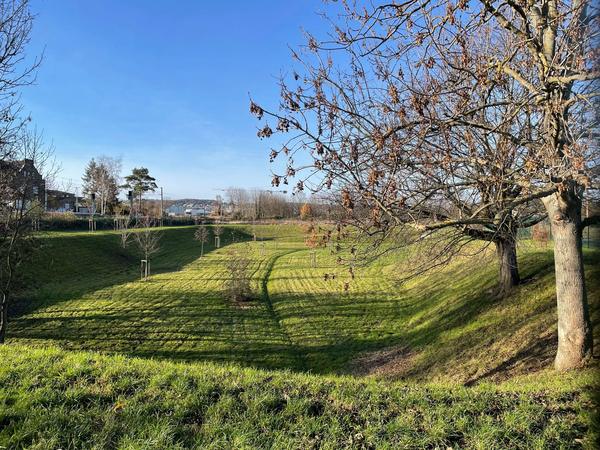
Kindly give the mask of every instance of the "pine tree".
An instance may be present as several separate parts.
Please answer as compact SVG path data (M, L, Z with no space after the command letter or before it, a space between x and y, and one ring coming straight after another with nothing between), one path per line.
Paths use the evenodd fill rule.
M140 167L142 168L134 168L131 174L125 177L125 184L120 187L130 189L138 200L138 211L141 212L142 206L142 197L145 192L154 192L158 187L155 181L155 178L149 175L149 170L146 168Z

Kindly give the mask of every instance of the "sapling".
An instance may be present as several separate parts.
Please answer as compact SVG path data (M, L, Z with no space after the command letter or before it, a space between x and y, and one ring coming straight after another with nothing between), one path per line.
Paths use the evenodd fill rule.
M208 241L209 233L208 229L204 226L200 226L195 232L194 235L194 239L200 242L201 246L201 255L200 255L202 258L203 254L204 244Z
M156 226L155 221L147 216L138 221L136 228L140 229L132 234L140 252L144 259L141 259L141 280L147 281L150 275L150 257L161 249L159 244L162 234L152 229Z

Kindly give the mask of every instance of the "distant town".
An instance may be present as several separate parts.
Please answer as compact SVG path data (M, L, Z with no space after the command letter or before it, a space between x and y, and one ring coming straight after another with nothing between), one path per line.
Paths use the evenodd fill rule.
M26 208L30 209L35 204L46 219L57 218L66 215L83 218L111 216L147 216L155 218L204 218L213 217L232 220L282 219L291 218L330 218L334 213L333 203L323 197L309 197L301 193L291 197L286 190L267 190L232 187L221 190L224 194L217 194L214 199L185 198L181 199L162 199L162 191L146 168L136 169L122 180L120 174L120 161L105 157L90 160L83 177L83 196L73 191L50 188L56 183L45 178L42 170L35 166L34 159L25 159L11 162L9 170L15 174L20 183L29 187L21 191L23 198L16 202L23 201ZM159 193L161 198L145 198L148 193Z

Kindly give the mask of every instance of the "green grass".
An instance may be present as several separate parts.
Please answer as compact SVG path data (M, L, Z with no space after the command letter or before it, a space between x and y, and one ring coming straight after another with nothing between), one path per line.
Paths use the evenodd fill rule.
M348 277L327 249L319 250L314 269L300 228L293 225L258 226L259 243L250 241L251 229L246 226L228 226L220 250L206 244L204 258L193 238L194 227L164 228L161 251L152 262L153 274L149 281L139 281L139 258L132 247L122 250L115 232L53 232L42 235L42 248L27 269L29 290L12 306L7 345L0 348L0 446L15 448L376 448L582 448L592 448L598 432L593 427L591 388L598 369L556 375L551 368L556 345L556 319L552 251L525 241L519 247L520 274L527 281L507 299L495 299L496 265L490 250L470 258L457 258L448 267L401 284L398 280L407 262L395 254L359 269L347 293L341 288ZM228 253L237 246L250 257L255 300L237 305L224 298L223 289ZM598 324L600 309L600 250L584 253L593 321ZM336 273L335 279L324 279L324 273Z
M199 244L193 240L194 227L163 229L162 250L152 262L154 274L148 282L138 280L138 258L132 249L122 250L115 232L47 233L42 249L31 266L30 280L35 287L16 306L8 333L9 341L36 345L57 344L66 349L84 349L126 353L131 355L190 361L207 360L238 363L261 368L309 371L316 373L378 373L391 378L469 382L482 379L495 379L550 366L554 350L556 329L552 251L523 243L520 249L521 273L528 281L506 300L497 300L492 293L496 280L495 259L488 252L472 258L460 258L443 270L400 284L397 280L402 265L394 255L360 269L346 294L341 288L348 275L338 267L328 249L319 251L314 269L299 226L287 225L259 226L259 242L239 243L251 235L249 227L237 226L228 228L220 250L207 245L205 257L199 258ZM222 281L228 276L225 265L229 250L235 246L248 246L244 250L252 259L253 285L257 300L241 307L224 299ZM600 251L589 251L586 256L590 300L597 320L600 288ZM378 350L392 354L371 361L370 356ZM335 280L324 280L325 272L338 272Z
M594 373L589 371L573 376L546 375L543 380L523 380L497 385L483 384L470 388L446 384L404 384L346 377L308 375L279 371L272 372L215 363L174 363L50 349L33 349L18 345L0 347L0 445L9 448L145 449L198 448L321 448L328 449L351 448L459 448L482 449L531 448L593 448L597 432L594 426L594 417L589 414Z

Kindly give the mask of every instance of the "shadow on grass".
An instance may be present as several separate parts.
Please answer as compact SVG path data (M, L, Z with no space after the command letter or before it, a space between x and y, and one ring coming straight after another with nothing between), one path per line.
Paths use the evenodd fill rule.
M16 316L14 327L9 327L9 337L29 342L53 341L66 348L87 349L185 361L207 360L238 363L255 367L322 373L348 373L353 360L362 354L398 346L407 347L418 356L404 372L393 375L405 378L423 378L471 359L484 361L464 373L463 380L472 383L520 371L533 370L547 365L554 334L547 329L555 327L553 285L553 264L551 251L527 253L520 261L522 275L527 282L510 298L500 301L488 292L496 283L496 267L484 266L476 270L467 264L445 273L437 273L393 292L356 292L334 295L330 292L319 294L280 291L268 293L268 281L292 282L289 276L270 276L277 257L266 266L262 281L263 301L253 308L239 309L223 300L221 292L196 286L203 278L178 279L178 287L159 289L150 294L141 290L110 304L100 304L96 311L94 302L72 305L66 301L105 287L136 279L139 275L135 266L125 273L79 271L73 290L59 290L43 306L56 306L42 315L30 317ZM176 272L199 257L199 244L192 239L194 227L186 231L178 229L163 237L161 253L155 258L155 273ZM597 323L600 252L585 254L593 316ZM111 240L88 253L98 257L98 251L105 253L104 261L118 249L118 235L101 237ZM70 280L71 272L54 268L57 279L48 282L51 289ZM132 255L124 254L118 268L125 269L138 260ZM520 303L529 301L529 289L541 291L535 302L519 310ZM507 344L502 354L492 354L489 349L501 342ZM236 240L251 240L251 235L243 233ZM25 312L32 312L41 304L37 301ZM59 247L68 248L69 240L65 238ZM215 250L205 245L206 253ZM531 333L523 340L524 330Z
M37 309L83 296L87 293L111 286L137 280L140 276L140 254L131 238L125 249L121 246L119 233L114 232L98 232L93 234L83 233L62 233L55 235L49 234L41 238L41 248L24 268L26 289L12 302L8 315L11 319L32 313ZM194 233L197 227L186 227L164 228L157 231L161 233L160 250L151 260L153 274L176 272L200 257L200 244L194 240ZM252 236L243 229L225 227L221 240L221 248L233 243L251 240ZM215 250L214 241L211 236L204 246L205 255Z

